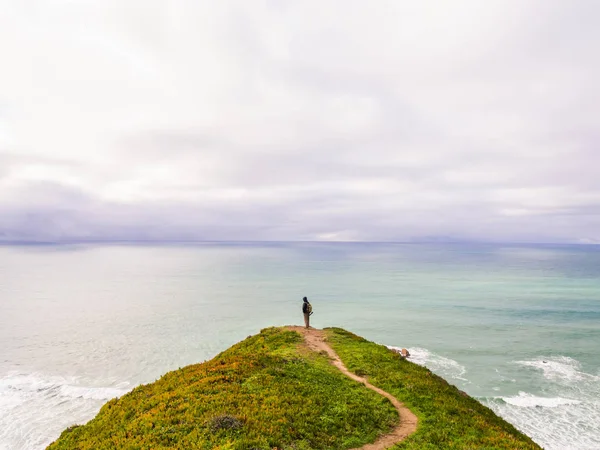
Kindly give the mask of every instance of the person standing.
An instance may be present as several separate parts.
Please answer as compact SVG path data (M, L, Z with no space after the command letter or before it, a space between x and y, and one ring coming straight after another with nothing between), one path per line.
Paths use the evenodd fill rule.
M312 305L308 302L307 297L304 297L303 300L302 311L304 316L305 326L308 329L310 327L309 323L310 319L310 315L312 315Z

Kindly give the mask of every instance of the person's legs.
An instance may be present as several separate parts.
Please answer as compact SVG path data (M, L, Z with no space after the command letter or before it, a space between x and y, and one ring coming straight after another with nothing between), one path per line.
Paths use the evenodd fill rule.
M304 317L305 325L306 328L309 328L309 317L310 317L309 313L304 313Z

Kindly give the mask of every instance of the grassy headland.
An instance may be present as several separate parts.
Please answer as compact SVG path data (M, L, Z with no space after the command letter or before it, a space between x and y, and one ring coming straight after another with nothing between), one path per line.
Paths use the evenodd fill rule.
M419 419L417 431L394 448L399 449L495 449L541 449L538 445L488 408L425 368L402 358L384 346L373 343L342 329L332 328L327 330L328 342L350 371L368 378L370 383L390 393L403 403L416 414Z
M63 432L58 440L49 446L50 450L67 449L241 449L344 449L356 447L375 440L378 435L391 429L397 420L397 413L387 400L345 376L329 363L326 356L309 351L303 344L303 339L298 333L278 328L270 328L235 345L208 362L190 366L168 373L154 383L140 386L129 393L104 405L96 417L85 425L72 427Z
M268 328L234 346L207 362L190 366L168 373L154 383L140 386L129 393L104 405L96 417L85 425L71 427L63 432L58 440L49 446L49 450L124 449L350 449L375 441L378 436L389 431L398 421L397 413L388 400L346 377L330 363L325 355L309 351L299 333L281 328ZM329 343L351 371L368 378L371 383L389 392L407 405L419 418L418 430L395 448L422 449L538 449L537 445L487 408L424 368L404 360L386 348L339 329L328 329L327 334Z

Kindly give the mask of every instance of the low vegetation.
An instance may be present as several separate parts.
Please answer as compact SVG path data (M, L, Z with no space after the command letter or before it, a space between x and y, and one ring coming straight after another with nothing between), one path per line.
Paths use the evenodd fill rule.
M366 376L370 383L390 393L412 410L417 416L419 420L417 431L395 447L395 449L435 450L442 449L541 449L538 445L511 425L499 417L494 412L427 369L403 359L384 346L375 344L344 330L337 328L327 329L328 342L340 357L349 370L361 376Z
M270 327L219 354L210 361L170 372L154 383L140 386L119 399L112 400L102 407L98 415L86 425L70 427L50 446L49 450L70 449L223 449L343 449L354 448L375 440L379 434L389 431L398 420L397 413L387 400L346 377L330 364L326 356L308 351L300 335L295 332Z
M309 351L298 333L280 328L268 328L223 352L210 361L170 372L154 383L140 386L129 393L104 405L96 417L85 425L69 427L48 450L159 449L237 449L241 450L268 449L351 449L375 441L378 436L391 430L398 421L398 414L387 400L358 383L347 378L330 363L326 355ZM394 352L341 329L327 329L328 341L349 369L404 402L419 417L418 430L394 448L404 449L540 449L534 442L485 407L427 369L402 359Z

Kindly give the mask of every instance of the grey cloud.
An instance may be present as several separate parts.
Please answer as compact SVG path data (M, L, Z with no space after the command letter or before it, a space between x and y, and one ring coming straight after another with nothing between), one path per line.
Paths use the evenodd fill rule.
M202 239L285 240L342 238L372 240L408 240L437 235L456 239L575 242L582 238L598 239L600 188L596 168L600 165L598 108L600 91L594 82L600 74L596 1L569 3L528 1L520 2L461 3L455 7L473 20L466 28L459 14L448 19L420 11L420 5L398 2L381 4L408 10L394 22L395 9L385 14L360 2L326 2L317 9L291 2L257 6L220 4L213 17L198 4L170 35L162 26L159 39L152 38L152 26L144 30L148 40L126 48L150 48L157 78L124 78L125 90L106 93L105 114L87 116L71 152L85 156L51 156L64 136L22 155L0 153L0 231L6 239ZM196 14L214 21L213 27L184 27ZM151 87L138 96L119 98L136 92L138 81ZM38 181L30 172L31 167L41 168Z
M67 167L75 169L80 168L84 165L80 162L63 158L49 156L21 153L17 150L4 150L0 149L0 167L5 168L9 168L17 166L44 165Z
M311 239L320 234L350 230L366 240L407 240L430 235L442 235L463 239L488 240L492 239L542 241L552 238L561 241L568 240L569 215L584 214L590 227L598 225L598 208L585 205L579 210L572 209L569 213L552 211L527 217L510 218L494 216L489 208L471 208L467 202L448 209L413 208L401 214L393 208L371 206L368 197L359 202L355 196L328 192L322 197L318 193L258 208L253 204L235 203L224 205L208 205L185 203L139 203L129 205L99 202L64 186L52 186L44 185L28 191L22 198L22 205L27 205L27 195L34 195L36 190L44 190L46 196L43 200L44 207L37 205L21 206L3 215L0 223L4 240L40 240L45 241L98 240L208 240L234 239L285 240Z

